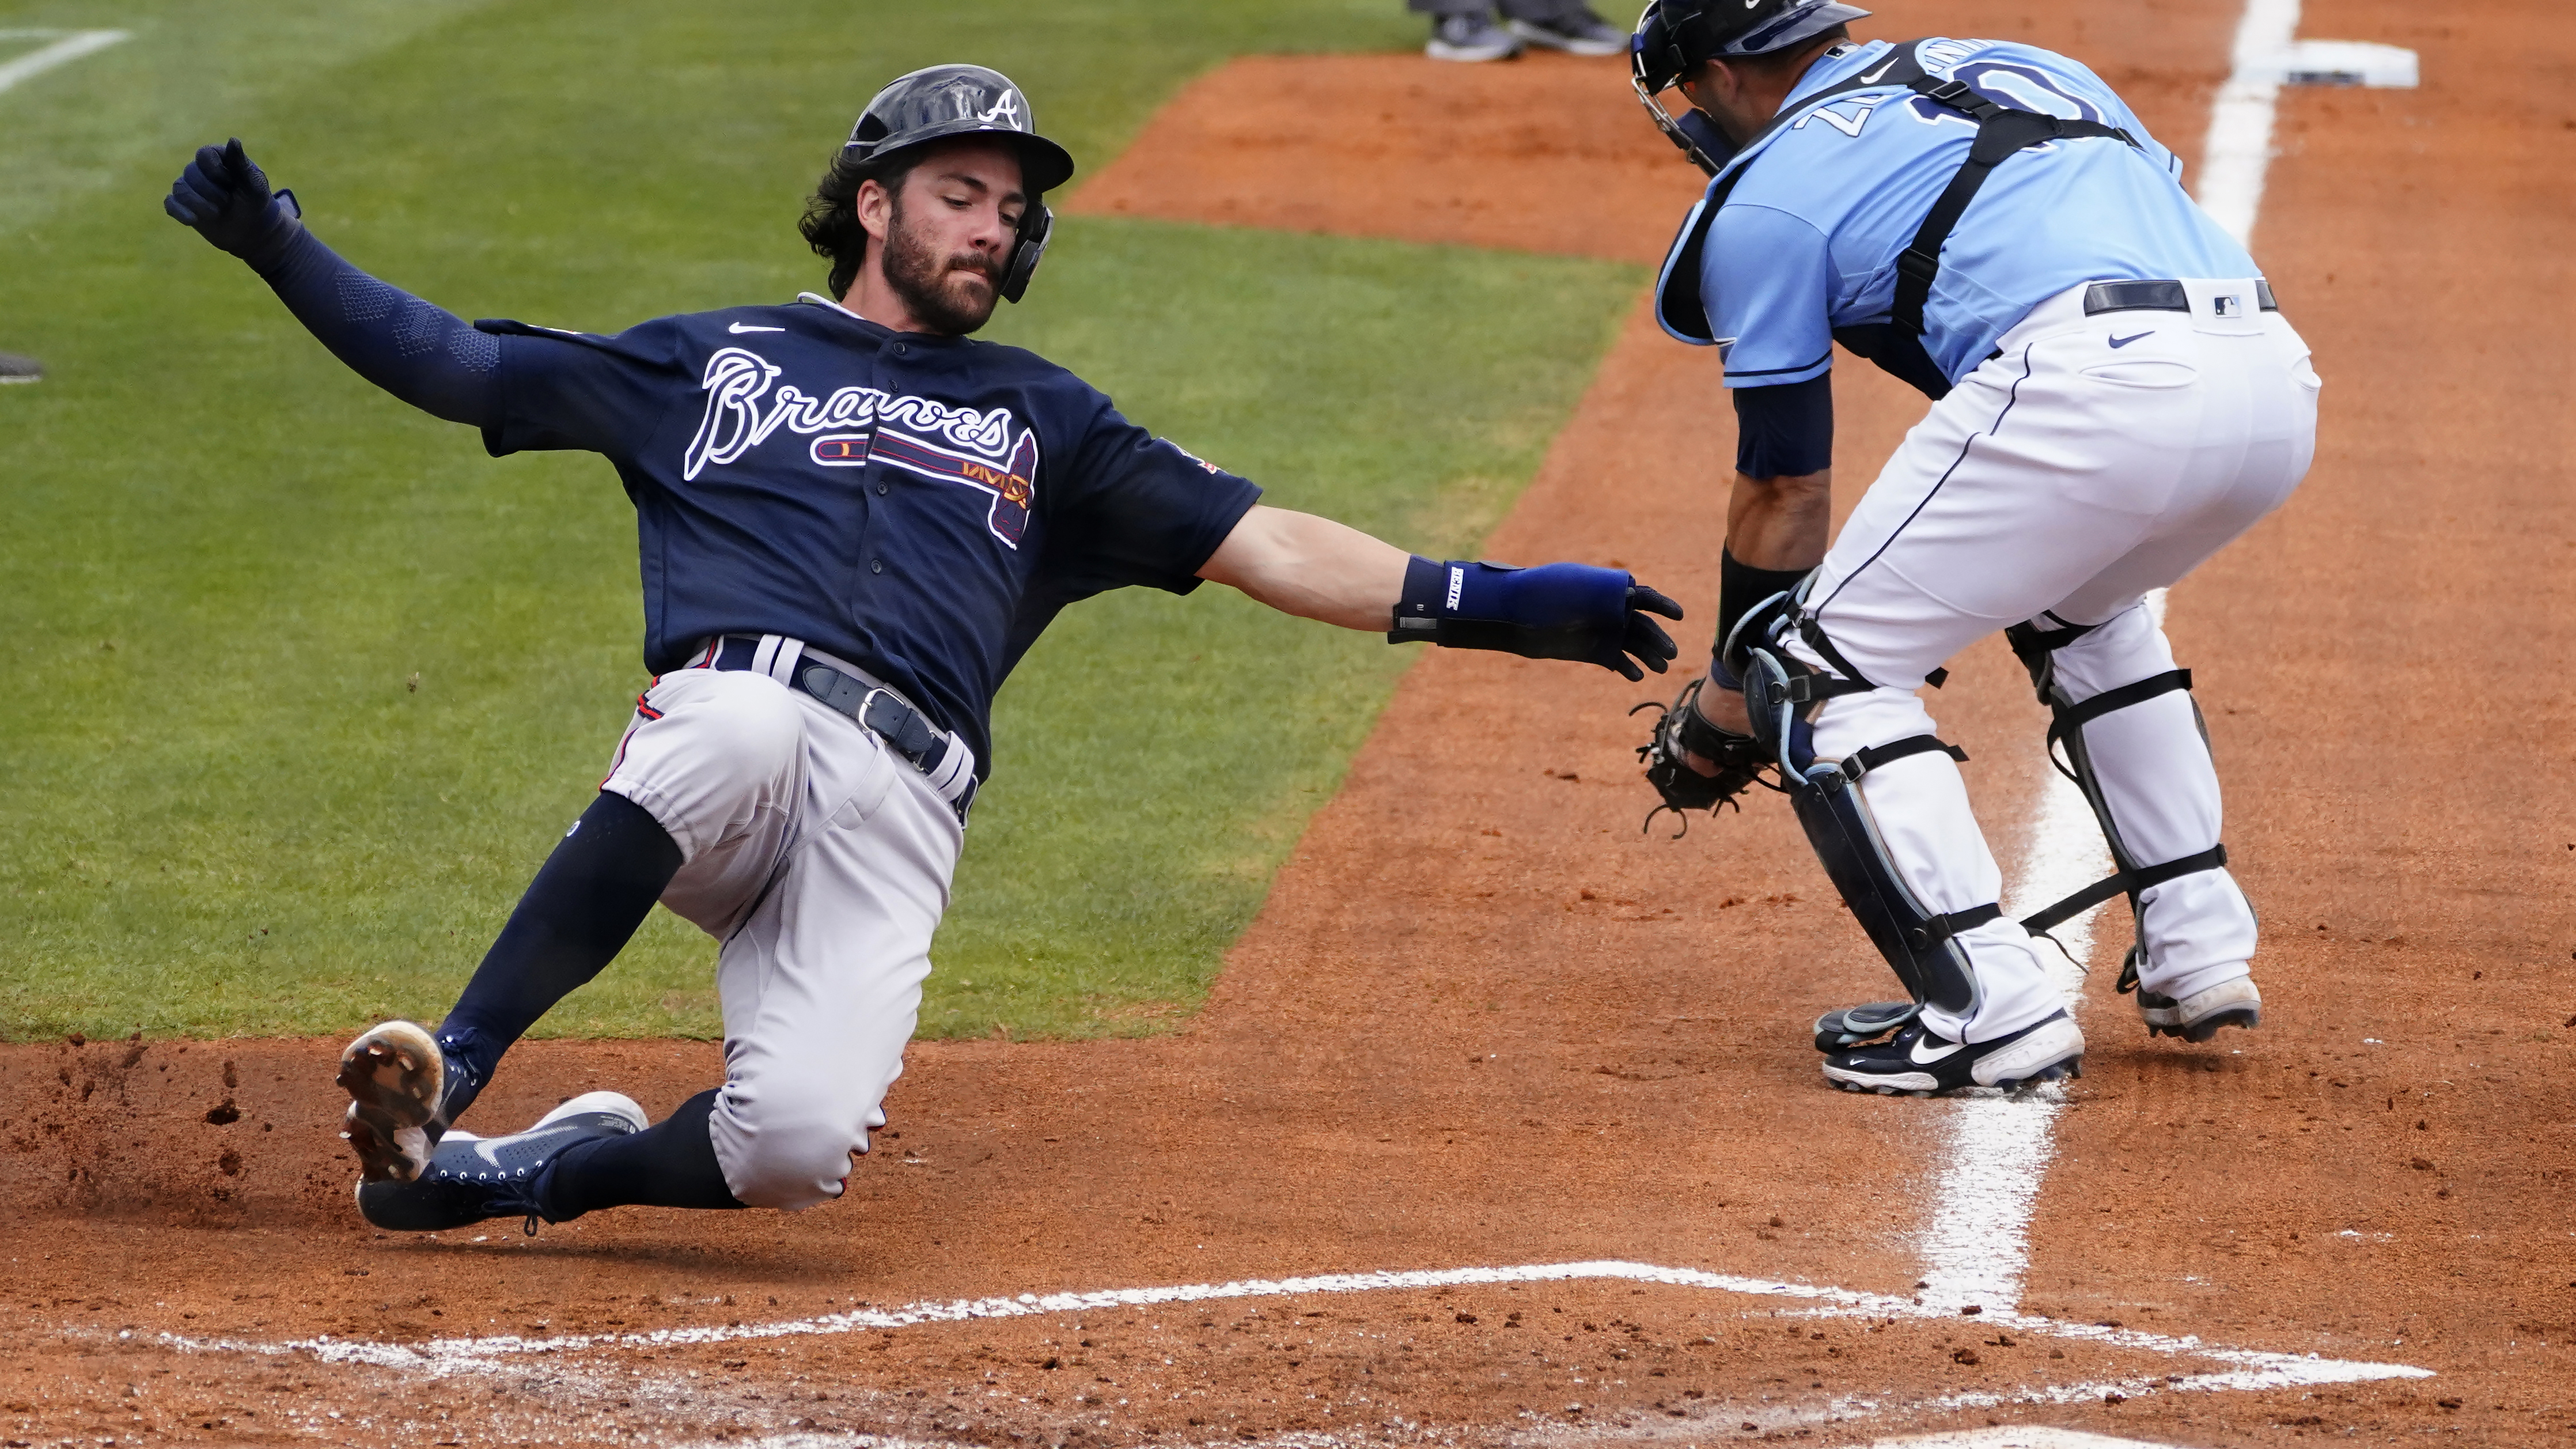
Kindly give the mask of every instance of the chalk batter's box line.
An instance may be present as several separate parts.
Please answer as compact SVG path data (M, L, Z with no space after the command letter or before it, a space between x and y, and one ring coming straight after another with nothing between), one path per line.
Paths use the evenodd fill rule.
M505 1361L532 1355L668 1348L901 1329L924 1325L1233 1300L1558 1282L1615 1281L1723 1292L1792 1302L1805 1317L1867 1317L1961 1323L1958 1314L1895 1296L1617 1260L1570 1263L1359 1273L921 1303L761 1324L672 1328L605 1335L499 1336L435 1339L416 1346L319 1337L268 1343L159 1334L159 1342L178 1351L309 1355L320 1361L444 1375L504 1370ZM2422 1367L2208 1346L2194 1336L2175 1337L2000 1311L1976 1319L2026 1333L2169 1355L2189 1355L2229 1365L2226 1370L2172 1380L2156 1377L2001 1394L1961 1393L1928 1402L1924 1407L1973 1408L2012 1402L2072 1402L2114 1392L2268 1389L2434 1376ZM1876 1411L1893 1405L1857 1397L1843 1402L1852 1411Z

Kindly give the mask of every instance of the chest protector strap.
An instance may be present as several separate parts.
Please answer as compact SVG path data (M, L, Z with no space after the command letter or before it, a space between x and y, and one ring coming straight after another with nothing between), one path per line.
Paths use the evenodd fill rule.
M1852 79L1794 103L1751 139L1686 221L1666 259L1658 285L1657 316L1667 332L1684 341L1706 344L1714 341L1700 289L1701 262L1712 223L1770 135L1813 113L1819 104L1848 93L1900 85L1918 97L1975 119L1979 127L1968 157L1930 208L1908 246L1899 255L1890 321L1834 328L1834 340L1937 401L1951 386L1924 349L1925 311L1945 243L1996 166L2019 151L2058 139L2109 137L2137 149L2139 141L2123 128L2012 108L1987 99L1962 81L1935 79L1918 62L1919 39L1902 46L1866 80Z

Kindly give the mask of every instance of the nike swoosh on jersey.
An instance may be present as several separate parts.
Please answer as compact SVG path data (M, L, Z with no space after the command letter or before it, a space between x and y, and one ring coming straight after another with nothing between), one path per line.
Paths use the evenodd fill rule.
M1964 1049L1966 1043L1952 1043L1927 1054L1925 1050L1926 1043L1933 1039L1927 1036L1918 1038L1909 1049L1908 1055L1913 1064L1924 1065L1936 1063Z
M2123 338L2114 336L2108 339L2108 345L2114 349L2122 348L2143 338L2154 334L2152 329Z
M785 332L786 328L778 326L749 325L736 322L729 325L728 331L733 334Z
M1896 62L1893 57L1873 73L1859 77L1861 82L1867 84L1874 84L1888 73Z

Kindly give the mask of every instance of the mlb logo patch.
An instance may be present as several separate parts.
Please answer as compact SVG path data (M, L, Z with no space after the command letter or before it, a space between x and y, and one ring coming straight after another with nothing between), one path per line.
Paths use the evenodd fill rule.
M2244 298L2240 295L2221 295L2212 298L2214 315L2223 318L2242 317L2245 313Z

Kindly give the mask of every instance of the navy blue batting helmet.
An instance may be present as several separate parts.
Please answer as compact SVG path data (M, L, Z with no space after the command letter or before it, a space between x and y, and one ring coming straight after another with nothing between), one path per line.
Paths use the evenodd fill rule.
M1020 154L1025 188L1034 196L1062 186L1075 171L1075 162L1062 146L1037 134L1026 95L1001 72L971 64L948 64L916 70L892 81L872 99L858 120L844 149L865 162L891 162L901 153L933 141L985 133L1010 139Z

